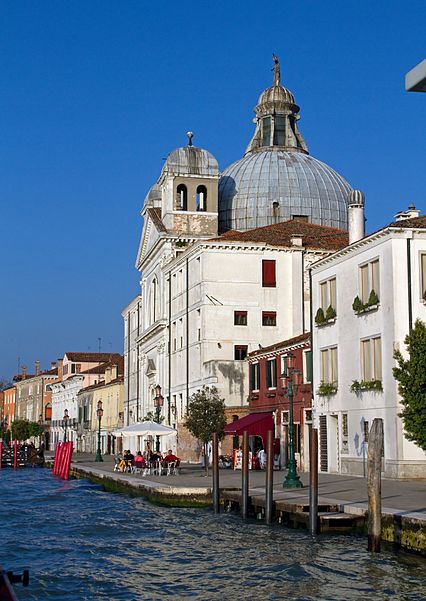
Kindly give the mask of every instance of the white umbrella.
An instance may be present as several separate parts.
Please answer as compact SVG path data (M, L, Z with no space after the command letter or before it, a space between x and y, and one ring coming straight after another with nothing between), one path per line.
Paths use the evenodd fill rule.
M165 436L175 434L178 432L173 428L151 421L145 421L139 423L133 424L124 428L113 431L112 434L117 437L136 436L152 435L155 436Z

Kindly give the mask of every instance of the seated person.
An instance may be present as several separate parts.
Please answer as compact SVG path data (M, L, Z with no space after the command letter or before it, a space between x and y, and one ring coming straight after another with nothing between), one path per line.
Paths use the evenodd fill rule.
M178 467L180 463L180 458L173 454L171 449L169 449L166 456L164 458L164 462L168 463L175 462Z
M133 466L134 456L130 451L131 450L126 450L124 453L123 458L126 467L130 472L131 467Z
M150 457L150 461L151 463L155 463L162 460L162 456L160 452L151 452Z
M142 455L141 451L138 451L135 457L134 458L134 465L137 467L144 467L145 465L145 460L143 456Z

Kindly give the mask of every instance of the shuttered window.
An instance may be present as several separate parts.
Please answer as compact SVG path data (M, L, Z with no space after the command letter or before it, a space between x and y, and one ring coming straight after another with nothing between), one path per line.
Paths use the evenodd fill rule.
M276 260L262 260L262 287L276 287Z

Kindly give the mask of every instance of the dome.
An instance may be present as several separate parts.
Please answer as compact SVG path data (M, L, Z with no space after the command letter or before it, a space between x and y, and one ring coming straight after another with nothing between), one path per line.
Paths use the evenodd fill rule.
M295 218L321 225L344 229L348 227L347 209L349 193L353 190L347 181L329 166L309 155L308 148L298 128L299 110L292 93L280 84L280 66L277 58L274 54L274 84L262 93L254 110L256 117L256 129L247 149L245 156L224 170L219 181L219 231L223 232L232 229L243 231Z
M187 146L175 149L168 156L162 170L162 174L175 175L186 175L190 174L200 176L217 176L219 173L218 163L214 156L206 150L188 144Z
M250 153L234 163L223 172L219 182L219 228L221 232L231 229L243 231L295 218L303 219L313 223L347 230L347 200L351 188L344 178L327 165L307 154L277 150L264 150Z

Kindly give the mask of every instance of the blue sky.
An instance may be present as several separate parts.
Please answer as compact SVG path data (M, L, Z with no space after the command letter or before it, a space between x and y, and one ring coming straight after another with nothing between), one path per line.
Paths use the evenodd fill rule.
M352 185L365 191L368 232L388 222L411 202L426 212L424 192L426 96L404 91L404 74L425 57L426 2L422 1L271 1L164 2L75 0L71 2L3 0L0 5L0 195L1 277L0 312L0 376L10 377L17 371L18 357L31 371L37 358L45 369L67 350L98 350L98 337L103 351L123 351L121 311L137 293L139 277L134 265L142 224L139 213L147 190L157 179L165 157L175 147L186 144L185 131L194 131L194 144L207 148L217 157L221 170L242 156L253 130L252 110L261 91L271 84L272 51L280 57L282 81L294 94L301 109L300 128L312 155L336 168Z

